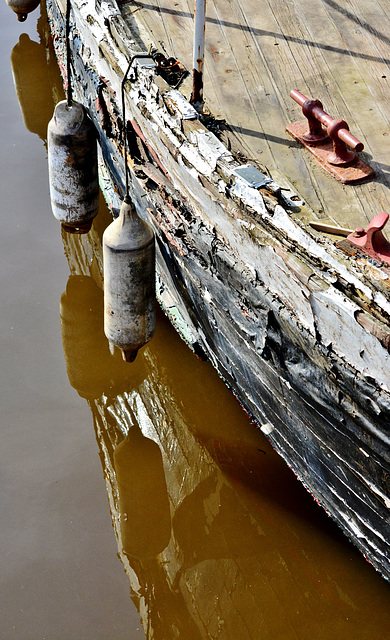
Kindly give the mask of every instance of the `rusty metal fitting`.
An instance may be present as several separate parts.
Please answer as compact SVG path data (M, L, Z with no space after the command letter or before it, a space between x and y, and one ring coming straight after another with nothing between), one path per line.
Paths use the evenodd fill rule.
M333 118L323 110L321 102L317 100L310 100L294 88L290 93L290 97L301 106L306 120L301 122L295 122L286 126L286 130L312 154L318 163L338 180L346 184L357 184L375 176L373 169L366 164L353 152L361 152L365 146L350 133L347 123L343 120ZM347 145L352 149L347 149Z
M354 246L359 248L373 258L381 262L384 262L390 265L390 244L382 232L389 218L389 214L386 212L382 212L375 217L369 224L367 230L362 228L358 228L351 234L346 239Z
M344 120L338 119L333 119L327 127L327 132L333 143L333 153L329 155L328 162L334 165L343 166L349 166L356 161L356 154L352 150L347 148L347 143L354 149L361 150L364 148L362 143L360 142L349 133L349 126Z
M303 115L308 119L309 130L301 136L309 144L317 144L322 142L328 138L328 134L322 126L320 121L315 115L318 110L323 110L323 104L318 100L306 99L302 105L302 109Z
M158 65L160 68L165 70L172 69L174 66L179 64L178 60L172 57L168 58L163 57L158 60Z
M301 92L294 89L290 91L290 97L296 102L302 106L303 113L308 120L310 130L301 136L304 141L310 144L314 144L310 139L313 126L315 131L320 133L324 131L321 124L327 127L327 132L322 139L313 142L317 145L329 136L333 142L333 153L330 153L327 160L330 164L338 166L349 166L353 164L357 161L357 157L354 151L360 152L365 146L353 136L349 131L349 126L344 120L334 119L324 111L320 101L307 99ZM314 125L313 119L317 120L320 125ZM355 151L347 149L347 145Z

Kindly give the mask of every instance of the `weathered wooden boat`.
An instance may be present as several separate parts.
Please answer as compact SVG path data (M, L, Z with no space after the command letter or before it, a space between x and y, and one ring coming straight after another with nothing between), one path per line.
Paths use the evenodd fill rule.
M384 215L368 230L369 221L388 207L390 181L388 167L389 110L386 91L390 48L386 28L390 20L385 4L352 1L342 7L333 0L314 0L310 3L259 0L244 3L219 1L209 6L206 27L205 106L190 104L191 82L184 69L192 67L190 39L194 17L185 2L151 4L136 2L73 0L71 13L72 83L77 99L84 103L96 127L101 151L101 185L115 216L124 192L121 92L124 73L131 67L124 93L132 196L141 215L155 228L158 248L158 299L187 344L199 355L209 359L249 413L309 491L383 576L390 579L390 511L389 462L390 372L389 367L390 319L388 244L382 232ZM347 124L328 117L327 112L347 119L353 133L364 142L366 150L352 168L345 144L340 152L348 166L329 163L329 149L321 164L285 131L285 125L306 120L288 93L295 88L310 120L310 135L324 135L317 118L327 126L337 153L342 138L360 150L359 140L350 137ZM58 60L66 80L64 0L47 0L48 14ZM300 139L309 126L294 124L291 133ZM337 234L347 228L357 231L341 242ZM313 228L324 222L333 236ZM323 101L307 103L302 94ZM323 169L328 164L336 178Z

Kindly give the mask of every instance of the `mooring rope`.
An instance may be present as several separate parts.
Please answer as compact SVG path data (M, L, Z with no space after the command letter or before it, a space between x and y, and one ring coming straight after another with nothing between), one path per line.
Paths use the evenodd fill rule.
M67 0L66 13L66 55L67 77L67 106L71 108L72 102L72 94L71 71L71 65L70 42L70 18L71 0Z
M129 199L129 183L127 157L127 124L126 117L125 94L125 84L128 78L129 73L135 59L140 58L147 58L151 56L150 52L143 52L141 53L137 53L132 56L130 60L126 71L123 77L121 86L122 108L122 115L123 119L122 128L121 135L122 133L122 141L124 149L125 175L125 197Z

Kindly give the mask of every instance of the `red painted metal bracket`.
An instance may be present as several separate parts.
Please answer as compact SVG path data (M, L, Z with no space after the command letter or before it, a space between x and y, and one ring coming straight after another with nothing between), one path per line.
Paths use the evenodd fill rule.
M374 171L359 158L355 152L363 151L364 145L350 133L348 125L344 120L334 119L323 111L322 104L319 100L310 100L298 91L293 89L289 94L302 108L303 113L308 120L304 122L296 122L288 125L285 130L308 149L319 163L338 180L346 184L354 184L362 182L374 176Z
M390 244L382 233L382 230L385 226L389 218L389 214L385 212L382 212L375 217L369 224L367 231L362 228L358 228L352 233L347 236L349 243L358 248L375 259L381 262L384 262L390 265Z

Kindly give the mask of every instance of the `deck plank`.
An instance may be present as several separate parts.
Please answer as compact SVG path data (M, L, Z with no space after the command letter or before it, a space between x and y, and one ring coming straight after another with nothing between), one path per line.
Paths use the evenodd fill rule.
M217 118L224 118L239 139L241 146L249 160L267 168L275 180L283 182L284 177L309 205L315 216L346 227L367 226L368 221L382 210L390 210L390 108L389 104L390 62L390 12L388 4L382 0L313 0L309 3L298 0L207 0L205 71L205 104ZM328 114L347 120L352 133L366 145L361 157L376 170L377 178L363 185L353 186L340 184L316 164L311 155L290 138L284 127L290 122L303 119L301 108L288 97L291 88L296 88L309 97L320 98ZM191 0L178 0L173 4L165 0L153 4L148 2L125 2L121 7L133 7L133 15L150 34L150 39L168 55L175 55L190 71L192 64L193 4ZM191 84L188 78L181 89L189 99Z

